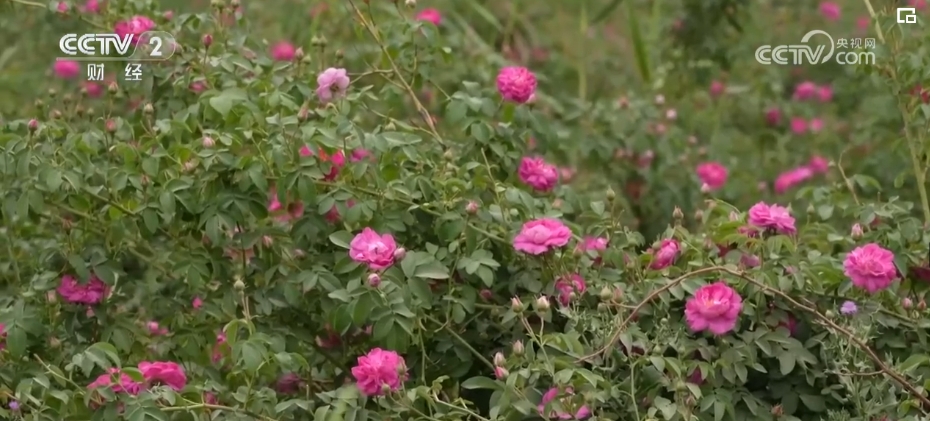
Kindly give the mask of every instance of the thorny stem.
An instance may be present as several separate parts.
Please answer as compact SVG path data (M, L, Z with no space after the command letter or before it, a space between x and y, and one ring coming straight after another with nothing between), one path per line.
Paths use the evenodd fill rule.
M630 315L622 321L605 345L594 353L580 358L577 363L588 361L601 355L614 347L620 336L637 312L666 291L693 277L709 273L725 273L741 279L772 295L778 296L796 308L812 314L821 324L844 337L864 353L875 364L879 371L890 377L908 392L912 397L921 402L921 407L926 413L926 408L930 408L930 400L924 395L904 377L889 366L865 343L848 330L838 325L829 318L812 306L803 304L782 291L774 289L751 278L744 273L728 267L718 266L712 266L699 269L686 273L646 296L634 309Z

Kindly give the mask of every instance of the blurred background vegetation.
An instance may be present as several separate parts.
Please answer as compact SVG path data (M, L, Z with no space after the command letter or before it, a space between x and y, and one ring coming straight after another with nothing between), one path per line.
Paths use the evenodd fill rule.
M895 150L901 119L892 96L870 69L831 63L815 66L762 66L754 60L757 46L797 43L807 31L821 28L837 38L875 38L864 2L848 0L833 2L840 7L840 19L828 19L820 11L821 3L796 1L702 0L513 0L509 1L419 0L410 8L401 0L395 6L412 16L425 8L436 8L444 17L439 31L448 50L447 61L457 70L433 76L450 93L462 79L493 83L493 70L512 62L530 67L540 79L539 108L548 119L533 129L541 135L538 152L557 158L563 165L578 167L577 183L626 186L630 221L651 239L665 227L665 217L652 224L649 214L669 214L676 205L691 213L703 197L691 169L700 161L717 160L732 168L752 168L731 174L732 183L718 196L733 203L758 199L760 182L769 186L776 176L817 154L836 160L846 151L848 160L857 162L855 170L873 174L883 186L902 175L887 168L908 168L909 162ZM62 17L56 1L0 0L0 98L0 118L32 118L42 113L31 104L48 96L48 86L59 92L76 91L75 82L49 78L61 35L69 32L108 31L116 23L103 16L74 13L83 4L67 2L69 10ZM348 12L347 0L267 1L241 0L242 22L263 43L250 46L258 52L283 39L303 48L312 58L320 53L310 45L313 37L326 37L328 50L344 50L346 62L361 62L375 52L358 50L360 33ZM160 27L168 29L186 19L202 20L204 34L215 30L206 18L190 18L187 14L210 14L212 5L206 1L113 1L105 7L118 8L122 15L140 14L152 17ZM772 107L780 108L784 121L794 116L825 119L826 129L799 139L788 131L784 122L773 128L765 122L764 111ZM804 80L831 86L835 95L829 104L802 104L790 101L795 86ZM651 152L657 158L650 166L615 165L618 149L635 158ZM894 16L895 1L879 0L871 2L881 16ZM725 85L724 101L715 99L707 90L713 81ZM373 8L392 8L392 0L369 0ZM436 94L431 107L441 115L445 100ZM200 39L178 39L182 46L199 47ZM885 154L870 153L876 144L888 147ZM621 111L619 103L629 104L630 112Z

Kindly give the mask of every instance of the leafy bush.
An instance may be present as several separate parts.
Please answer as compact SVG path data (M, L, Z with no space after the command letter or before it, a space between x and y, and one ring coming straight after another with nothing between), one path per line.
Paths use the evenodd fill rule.
M174 13L149 2L38 3L12 0L2 20L38 35L24 47L44 54L60 34L96 29L140 36L148 29L173 34L178 48L170 60L145 63L142 81L83 82L80 62L56 61L47 77L16 63L0 82L16 89L2 103L3 293L0 298L0 418L34 420L459 420L576 419L628 420L919 420L927 417L930 355L910 346L926 346L930 206L926 190L928 100L926 34L895 22L893 9L874 9L859 29L847 29L850 13L829 2L814 11L790 4L583 2L445 3L431 9L407 2L344 1L315 4L313 19L285 38L273 17L281 5L214 1L206 12ZM749 58L758 45L795 42L810 26L822 25L836 34L870 30L878 40L875 66L766 67ZM566 32L566 21L577 18L581 31ZM553 48L561 35L572 48Z

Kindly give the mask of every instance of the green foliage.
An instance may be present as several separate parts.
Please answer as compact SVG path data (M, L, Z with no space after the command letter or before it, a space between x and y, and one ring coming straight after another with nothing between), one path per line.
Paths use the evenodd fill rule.
M450 2L436 4L444 20L437 26L416 17L423 4L371 0L317 2L314 18L293 20L292 5L215 1L165 15L169 5L146 1L110 1L96 14L23 0L0 0L2 33L35 33L0 52L0 83L10 94L0 100L0 233L0 418L31 420L513 420L561 417L606 420L921 420L930 412L927 294L930 205L926 191L928 103L919 94L929 75L926 33L894 22L894 11L877 6L876 66L762 66L751 55L760 44L796 43L814 21L838 37L847 27L825 21L808 5L722 1ZM144 63L144 80L88 84L35 71L52 62L60 34L104 31L135 15L148 16L182 46L169 61ZM685 309L714 303L700 297L719 280L742 298L735 326L721 334L695 331ZM872 242L894 253L892 264L867 263L864 271L898 270L893 284L872 295L851 281L848 252ZM383 384L385 396L367 396L355 366L375 348L397 352L405 362L378 375L406 374L402 387ZM498 72L511 61L526 64L540 81L533 102L505 102L496 88ZM558 219L572 234L538 256L514 246L528 221ZM789 207L798 233L747 233L749 208L760 201ZM545 156L562 179L549 191L536 191L520 172L523 157ZM317 94L319 76L332 67L346 69L351 83L344 95L328 103ZM830 101L790 99L801 81L832 88ZM728 170L718 188L695 168L712 161ZM792 133L790 119L823 120L820 132ZM272 51L281 39L300 47L292 58L276 59ZM808 171L803 181L786 185L773 179L791 169ZM371 247L358 241L366 227L385 237ZM778 109L781 121L766 121L766 109ZM844 10L843 22L850 25L856 13ZM367 262L358 253L381 254Z

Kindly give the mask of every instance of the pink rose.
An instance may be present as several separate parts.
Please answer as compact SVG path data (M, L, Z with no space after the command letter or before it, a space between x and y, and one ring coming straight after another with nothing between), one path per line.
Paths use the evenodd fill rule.
M142 34L155 28L155 23L148 17L136 15L125 21L121 21L116 23L113 31L123 39L126 35L132 35L131 44L136 45L139 41Z
M866 31L868 30L871 23L871 19L870 16L859 16L861 17L857 18L856 23L857 28L861 31Z
M339 211L337 206L334 204L332 208L325 214L325 219L330 223L337 223L341 219L341 215ZM346 208L352 208L355 204L355 200L349 199L346 203Z
M708 162L697 165L696 172L703 183L707 185L711 190L716 190L724 186L728 177L728 171L724 166L717 162Z
M332 165L330 171L324 175L324 181L332 181L336 179L341 168L345 166L346 162L344 151L338 150L332 155L327 154L322 148L318 148L317 151L318 156L317 158L320 163L328 162ZM308 146L304 145L299 152L302 157L308 157L316 155Z
M831 21L835 21L840 19L841 10L839 5L833 2L826 1L820 4L820 12L827 20Z
M496 79L498 90L504 99L512 102L521 103L527 103L534 94L537 87L537 80L534 74L524 67L512 66L503 68L499 73Z
M404 361L396 352L374 348L365 355L358 358L356 366L351 369L351 373L356 380L359 389L365 396L383 396L385 386L392 391L398 390L405 379L405 365Z
M586 236L578 244L576 248L577 251L582 253L590 251L601 252L607 249L608 243L608 239L601 237Z
M696 385L703 385L704 381L705 381L702 373L700 369L696 369L691 372L691 373L688 378L688 382L689 382Z
M829 168L829 162L823 157L818 155L814 155L809 161L808 166L813 172L822 174L828 172Z
M329 68L318 75L317 80L318 86L316 92L319 99L322 103L327 103L333 100L344 97L350 82L346 69L342 68Z
M181 366L173 362L152 362L144 361L139 363L138 368L149 385L162 384L166 385L176 391L181 391L185 387L187 380L185 373Z
M76 304L94 305L99 303L109 293L109 287L93 274L87 283L83 284L71 275L64 275L61 279L57 292L69 303Z
M98 98L103 95L104 91L103 85L98 83L92 82L85 82L83 85L85 91L90 98Z
M812 169L806 166L803 166L790 170L779 175L774 182L774 189L777 194L782 194L794 187L813 177L814 173Z
M654 252L654 258L649 268L656 270L660 270L668 267L673 264L677 258L680 251L679 243L673 239L663 239L657 251Z
M289 395L297 393L304 382L296 373L286 373L277 379L275 383L274 390L279 393Z
M817 93L818 100L823 103L829 102L832 100L833 92L831 86L819 86Z
M518 170L518 175L521 181L538 191L549 191L553 189L558 182L559 176L557 167L548 163L541 157L523 157Z
M100 10L100 5L98 0L87 0L83 7L83 11L84 11L88 13L98 13Z
M370 151L366 149L362 148L358 148L351 151L350 157L350 162L360 162L366 159L370 159L370 160L374 161L374 157Z
M521 231L515 238L513 243L515 250L523 252L528 254L537 255L545 253L552 249L565 246L570 240L572 235L571 230L560 221L556 219L546 218L542 218L526 222L522 227Z
M91 383L87 385L87 389L92 389L109 387L115 393L127 393L131 395L137 395L142 389L142 385L136 382L127 374L121 373L119 369L114 367L109 369L107 373L99 376ZM118 381L114 382L114 377L118 378Z
M370 228L365 227L363 231L355 236L350 243L349 255L354 261L367 264L371 270L383 270L394 264L394 253L398 249L392 234L387 234L381 235Z
M795 117L791 119L790 126L791 131L796 134L800 135L806 133L808 129L808 121L801 117Z
M753 268L758 267L761 263L760 258L754 255L746 253L742 253L740 261L740 264L748 268Z
M749 209L748 216L748 220L749 224L762 229L775 231L781 234L789 235L796 233L795 220L790 214L787 208L777 205L768 205L760 201Z
M280 61L284 62L293 60L296 54L296 48L290 43L286 41L280 41L272 46L270 52L271 57L276 61Z
M537 409L542 416L549 419L572 420L581 420L590 417L591 413L590 409L584 405L573 405L572 398L574 394L572 387L565 390L565 396L559 399L560 407L564 409L560 411L552 409L548 412L546 410L549 403L555 400L559 397L560 392L559 388L554 388L549 389L542 397ZM567 412L565 410L573 410L573 413Z
M817 95L818 90L818 86L814 83L810 81L806 81L799 84L795 87L795 91L792 97L796 100L802 101L807 100L813 98Z
M697 332L708 330L716 335L723 335L735 328L739 315L742 309L742 300L737 292L722 281L703 286L696 291L693 297L686 302L685 311L685 318L690 330Z
M765 119L768 125L773 126L780 124L781 120L781 111L777 108L769 108L765 113Z
M819 133L824 127L824 123L822 119L818 118L814 118L810 120L809 125L810 131L813 133Z
M267 209L277 221L285 223L298 219L304 215L305 207L303 203L299 201L290 202L283 206L279 200L276 190L272 189L269 193L270 199Z
M851 279L854 286L865 290L873 294L889 287L897 277L897 270L894 263L894 253L874 243L870 243L855 249L848 253L844 261L844 273Z
M416 19L421 21L425 21L437 26L441 24L442 18L441 13L436 9L432 8L428 8L421 11L416 15Z
M716 80L713 80L710 86L710 95L713 97L718 97L724 93L725 87L724 83Z
M555 288L558 293L558 301L564 306L568 306L572 299L571 293L575 293L577 296L584 293L586 289L586 284L584 279L578 274L572 274L558 279L555 284Z
M53 71L56 76L63 79L72 79L79 76L81 70L80 65L77 61L71 60L56 60L53 66Z

